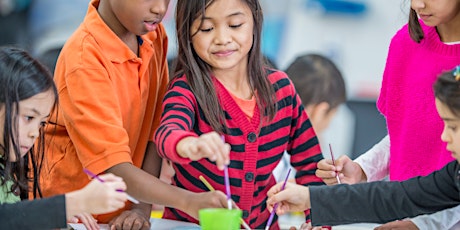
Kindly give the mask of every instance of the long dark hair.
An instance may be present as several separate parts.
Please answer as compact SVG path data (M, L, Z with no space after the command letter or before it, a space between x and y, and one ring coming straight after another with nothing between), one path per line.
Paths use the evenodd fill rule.
M49 90L53 90L55 101L54 107L57 105L58 94L51 74L47 68L34 59L25 51L21 49L13 47L0 47L0 106L2 106L4 111L4 119L3 124L4 128L3 135L3 144L1 148L2 157L0 158L0 162L4 167L0 172L1 174L0 181L2 185L9 181L13 181L12 191L17 189L21 189L23 199L27 190L28 179L27 170L28 160L32 160L33 180L38 180L37 161L32 153L36 150L43 159L43 126L40 130L40 134L37 140L35 148L31 148L28 154L28 158L21 158L18 143L18 103L35 95ZM16 160L15 162L10 162L10 153L14 153ZM39 184L34 181L34 185Z
M189 85L197 100L208 122L215 131L222 132L226 131L225 119L224 112L219 104L216 92L210 75L211 67L199 57L192 47L191 38L195 35L191 33L192 24L195 20L205 15L206 8L212 4L215 0L197 0L193 1L187 0L177 0L175 17L178 46L177 64L174 73L175 76L185 75ZM257 98L257 103L262 116L261 120L265 118L272 120L276 112L276 108L274 102L274 90L267 77L267 72L265 68L263 56L261 52L261 35L263 20L263 15L261 7L258 0L240 0L247 4L252 13L254 22L253 39L252 47L248 55L248 68L249 84L254 94Z
M453 70L444 72L440 75L434 85L434 89L435 97L441 102L446 105L453 114L460 117L460 65Z
M410 10L408 25L409 32L411 39L418 43L422 42L421 41L424 37L424 33L422 29L419 21L418 16L415 10L411 9Z

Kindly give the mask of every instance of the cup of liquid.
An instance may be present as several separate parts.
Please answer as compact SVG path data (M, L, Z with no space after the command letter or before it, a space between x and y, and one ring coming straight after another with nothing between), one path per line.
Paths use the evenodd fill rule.
M216 208L208 208L199 210L199 223L202 230L217 230L215 229L224 230L239 230L241 225L242 211L243 210L235 209L228 210L230 209Z

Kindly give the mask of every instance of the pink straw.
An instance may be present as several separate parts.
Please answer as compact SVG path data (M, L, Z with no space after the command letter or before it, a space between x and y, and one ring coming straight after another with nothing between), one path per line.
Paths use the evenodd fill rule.
M331 156L332 162L335 168L335 160L331 145L330 143L329 145ZM341 183L338 172L336 170L336 178L338 182L338 184L342 184Z
M228 166L226 165L224 169L225 184L226 190L227 199L228 207L229 210L232 209L231 195L230 192L229 177L228 170Z
M228 171L228 167L229 166L225 165L224 170L224 179L226 191L228 207L229 210L233 209L232 208L231 195L230 190L229 175ZM221 135L221 138L223 142L225 142L225 138L224 135Z
M274 217L274 215L279 203L276 203L274 206L272 211L269 217L265 230L268 230L270 227ZM285 186L290 174L291 170L291 168L289 168L289 170L287 174L283 184L280 191L284 190Z

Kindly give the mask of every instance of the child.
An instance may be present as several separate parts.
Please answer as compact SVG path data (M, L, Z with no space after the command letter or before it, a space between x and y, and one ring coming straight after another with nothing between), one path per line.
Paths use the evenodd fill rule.
M89 4L87 14L81 25L67 41L61 52L56 65L55 80L58 89L60 101L59 107L52 112L49 125L45 127L48 149L41 169L43 173L40 179L43 196L49 196L85 186L90 180L81 169L86 168L95 173L110 172L123 178L128 188L127 193L145 203L137 205L126 204L126 210L97 217L100 223L107 223L116 228L149 228L152 203L175 207L197 217L199 209L206 207L225 207L226 199L222 192L196 194L167 184L158 179L161 162L152 141L153 134L159 123L161 112L161 101L167 86L168 74L166 55L167 50L167 36L161 22L170 0L145 1L141 0L92 0Z
M353 162L345 156L337 160L335 169L329 159L319 163L316 175L320 177L328 184L336 184L335 171L339 171L341 181L347 183L354 183L380 180L389 175L389 179L399 181L404 180L417 176L423 176L441 168L453 159L445 148L445 144L438 138L442 131L442 121L436 112L431 88L436 78L436 73L451 69L460 62L460 34L458 28L460 21L460 2L456 0L445 0L439 1L429 0L425 1L411 1L411 8L409 22L393 38L390 46L380 94L377 104L378 108L385 117L387 122L388 134L381 142ZM430 229L446 229L452 226L457 220L450 218L451 214L447 214L443 216L417 218L410 221L399 221L393 224L409 227L409 226ZM460 215L460 207L452 211Z
M286 73L292 81L301 99L316 133L322 133L328 126L331 120L337 112L338 107L346 101L346 92L345 83L341 73L334 63L324 56L316 54L306 54L297 57L291 65L287 68Z
M27 201L20 202L20 194L27 195L27 186L26 163L25 155L32 151L34 140L43 138L41 129L49 114L52 107L56 106L58 95L51 74L39 63L24 51L13 47L0 47L0 131L0 204L1 228L10 229L29 229L36 228L41 229L62 228L66 227L66 220L73 221L75 217L79 217L88 229L96 229L96 222L85 213L102 213L114 211L124 206L127 197L125 193L115 191L118 189L125 190L126 186L121 178L111 175L101 175L107 183L101 183L97 181L93 181L82 189L46 199ZM43 151L43 141L38 141L41 145L34 151ZM31 158L35 170L35 161Z
M346 92L345 83L341 73L337 67L330 59L318 54L305 54L297 57L289 66L286 70L286 73L293 83L307 113L310 121L318 137L329 126L330 122L335 115L339 106L346 101ZM286 173L289 166L289 154L284 154L283 159L275 169L273 173L278 181L283 180Z
M457 161L452 161L440 170L424 177L418 177L400 182L383 182L363 183L352 185L318 186L307 187L288 183L283 191L281 191L282 182L278 184L269 190L267 204L272 211L274 203L278 203L277 213L282 214L288 211L293 211L311 208L313 225L322 225L326 224L335 225L362 222L370 222L383 223L397 219L438 211L446 208L450 208L460 204L460 128L460 79L460 65L453 71L449 71L441 75L434 86L436 100L435 104L440 116L444 122L444 127L441 137L442 141L446 142L448 151L455 157Z
M200 1L178 0L176 11L176 18L178 45L178 60L175 74L163 102L163 112L160 126L155 134L155 138L159 154L172 162L176 173L173 179L173 184L194 192L208 191L198 178L203 175L216 190L225 191L223 168L228 167L232 199L243 211L243 218L253 229L264 229L270 214L265 206L266 192L275 182L272 172L281 159L285 150L291 155L291 164L297 169L296 182L305 185L323 184L314 174L316 164L322 157L318 140L293 85L285 73L264 67L260 46L262 12L258 0L212 0ZM197 220L174 208L165 208L164 218L197 222ZM270 229L279 229L276 219Z

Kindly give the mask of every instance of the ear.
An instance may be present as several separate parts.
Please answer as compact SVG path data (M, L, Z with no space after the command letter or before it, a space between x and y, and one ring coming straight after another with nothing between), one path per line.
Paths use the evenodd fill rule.
M309 115L310 120L320 120L324 118L327 114L329 110L330 106L329 103L325 102L320 102L322 103L305 106L307 114Z
M321 133L328 127L330 120L329 111L330 105L326 102L320 102L322 103L307 106L306 109L308 115L311 123L317 135Z

